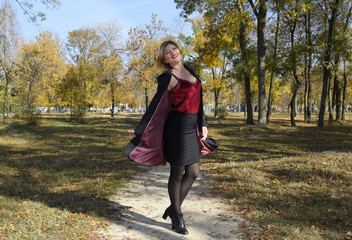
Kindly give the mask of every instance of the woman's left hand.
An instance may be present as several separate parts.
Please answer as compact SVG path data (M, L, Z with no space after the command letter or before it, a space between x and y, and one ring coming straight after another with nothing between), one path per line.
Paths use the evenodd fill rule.
M207 138L208 132L208 128L205 126L203 126L202 129L202 136L203 136L201 140L203 141Z

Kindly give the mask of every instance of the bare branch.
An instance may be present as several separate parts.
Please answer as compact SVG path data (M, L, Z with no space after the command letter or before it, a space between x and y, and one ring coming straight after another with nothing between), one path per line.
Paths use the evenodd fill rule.
M258 12L255 5L254 4L252 0L248 0L248 1L250 4L252 8L255 15L257 16L258 14Z
M32 22L37 22L37 21L39 17L40 21L45 21L46 19L46 14L40 11L37 11L33 10L34 6L34 4L30 2L32 1L22 0L15 0L23 11L24 14L28 16L29 20ZM54 9L56 7L60 5L60 1L58 0L41 0L40 2L48 8L50 9Z

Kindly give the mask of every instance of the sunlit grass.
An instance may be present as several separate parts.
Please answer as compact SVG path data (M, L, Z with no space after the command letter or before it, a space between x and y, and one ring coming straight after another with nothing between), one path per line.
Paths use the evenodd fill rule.
M137 166L125 157L122 152L128 141L127 129L132 129L139 119L120 117L115 119L103 118L87 118L86 123L80 124L70 123L67 118L50 115L44 118L39 126L27 126L22 121L10 120L0 127L0 202L1 207L0 218L0 239L93 239L97 237L94 231L109 224L109 220L118 219L118 212L112 210L109 200L109 196L116 193L119 186L127 181L132 175L138 171Z
M239 118L233 116L223 120L212 120L213 129L209 132L215 138L221 140L221 147L209 157L204 159L203 169L217 180L215 184L217 191L224 192L231 199L236 211L245 217L260 224L261 228L260 233L250 234L252 239L344 239L351 238L352 220L352 121L329 124L324 128L319 128L312 124L304 124L301 118L296 127L289 127L289 119L278 116L273 123L266 127L250 126L243 126Z
M259 232L249 231L249 236L254 239L338 239L351 238L352 180L352 126L351 115L347 116L348 121L328 124L323 128L316 127L316 122L309 124L302 122L302 116L297 116L297 127L290 127L289 115L274 115L271 124L266 127L246 126L242 115L232 115L224 119L209 118L210 128L209 135L221 143L221 147L209 156L202 159L202 169L214 177L217 191L226 193L232 204L235 212L252 221L260 224ZM0 125L0 239L96 239L95 230L105 226L119 217L119 213L112 209L109 195L118 193L118 187L130 179L140 169L123 155L122 151L130 139L126 133L127 129L133 129L141 116L118 116L113 120L107 115L89 115L84 124L69 123L67 115L45 115L39 126L27 126L22 121L12 120Z

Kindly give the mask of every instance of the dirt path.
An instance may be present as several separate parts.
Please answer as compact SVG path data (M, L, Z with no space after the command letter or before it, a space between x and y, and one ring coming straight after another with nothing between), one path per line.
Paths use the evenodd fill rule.
M120 220L118 219L102 232L104 239L108 239L119 240L123 239L160 240L169 240L184 239L195 240L218 239L242 239L243 235L240 231L242 222L249 223L239 217L234 215L230 208L220 196L213 193L211 188L210 179L202 172L194 184L189 194L183 204L182 210L189 234L184 236L176 233L171 229L171 222L169 218L165 220L161 217L165 209L169 204L169 200L167 190L167 183L169 171L169 165L149 168L147 172L142 172L136 175L132 181L119 191L116 195L111 198L115 208L119 210L121 214Z

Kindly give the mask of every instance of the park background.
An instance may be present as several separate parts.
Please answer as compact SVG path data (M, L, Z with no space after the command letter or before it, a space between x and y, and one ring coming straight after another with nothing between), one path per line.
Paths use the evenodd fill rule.
M227 195L236 212L261 225L260 231L248 231L248 238L329 239L351 238L351 206L352 198L351 179L351 110L351 1L332 0L302 1L170 1L168 6L178 10L179 18L169 12L167 26L153 11L145 22L126 29L126 24L113 17L105 22L94 22L94 14L87 16L91 22L70 30L66 34L41 25L52 11L59 11L66 1L48 0L41 2L7 0L1 3L1 49L0 108L2 117L0 142L1 176L1 237L13 239L30 238L96 238L95 230L104 226L114 215L107 203L109 196L134 173L141 170L121 154L129 139L125 131L134 127L156 91L156 78L163 70L156 66L155 58L158 47L163 40L172 39L178 42L185 56L184 61L196 70L203 83L205 108L211 126L209 134L221 142L221 148L211 156L204 159L202 168L217 180L216 188ZM146 1L124 10L131 16L137 15L141 8L152 5L163 13L164 8L157 6L158 1ZM26 18L40 30L36 35L21 30L16 14Z

